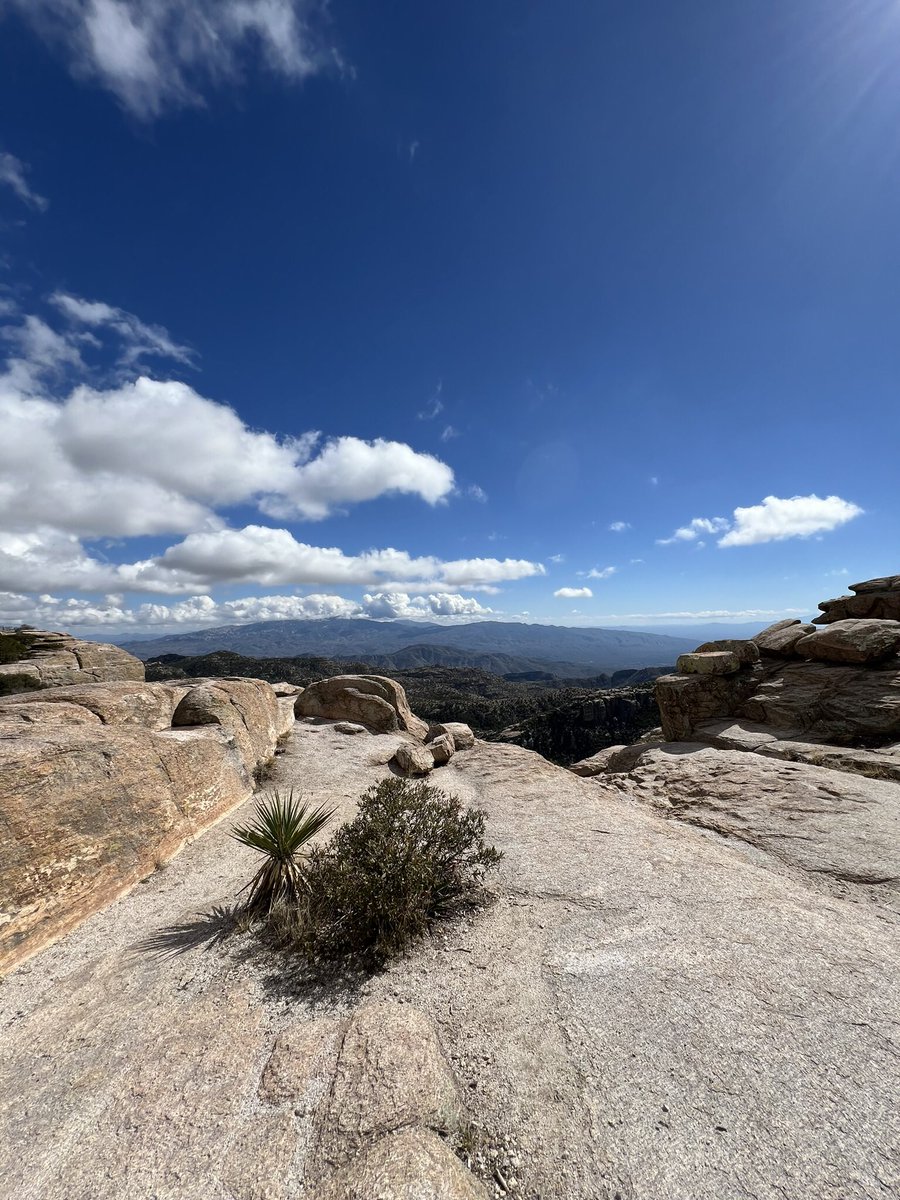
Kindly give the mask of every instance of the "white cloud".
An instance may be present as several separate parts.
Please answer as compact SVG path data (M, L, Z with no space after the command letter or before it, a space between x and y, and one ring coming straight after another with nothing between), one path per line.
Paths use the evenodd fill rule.
M167 109L202 104L204 90L241 79L243 61L253 54L268 70L294 82L332 65L341 65L336 52L323 43L314 26L325 6L317 0L162 0L7 0L46 40L62 48L75 75L95 80L115 94L124 107L141 119L152 119Z
M37 319L30 319L16 332L22 357L12 359L0 381L0 411L5 435L0 443L0 527L13 532L45 526L86 537L186 532L220 524L214 508L251 502L270 515L321 519L340 507L395 493L413 494L434 505L453 491L453 472L444 462L401 443L343 437L319 444L316 432L290 439L250 430L232 409L205 398L184 383L143 378L106 391L80 386L61 402L43 396L41 380L53 372L81 365L77 350Z
M558 598L572 599L581 598L591 598L593 594L592 590L588 587L575 588L573 587L563 587L554 591L553 595Z
M592 568L587 574L587 578L602 579L606 579L611 577L617 572L617 568L614 566L608 566L602 569Z
M55 292L50 298L52 303L74 323L96 328L105 327L113 329L123 340L124 348L120 361L130 367L136 366L144 356L162 356L187 365L192 364L193 354L190 348L177 344L162 326L146 324L130 313L102 302L89 301L61 292Z
M662 545L672 544L681 541L694 541L703 533L711 534L727 530L731 524L726 518L716 517L714 518L694 518L689 525L678 528L671 537L663 539L657 539L657 544Z
M860 507L837 496L823 498L813 495L788 498L768 496L758 505L735 508L732 520L719 517L693 519L689 525L678 528L671 537L657 540L658 545L668 545L679 542L696 542L699 549L706 544L697 540L701 534L722 534L717 543L721 547L758 544L798 537L807 537L833 530L864 513Z
M797 537L806 537L831 531L861 515L863 511L860 507L837 496L819 497L814 494L807 496L795 496L791 498L766 497L759 505L735 508L733 528L717 543L722 547L757 544Z
M8 186L19 199L28 206L43 212L48 206L48 201L32 189L27 181L28 166L12 154L0 151L0 186Z
M611 523L608 527L609 531L617 533L621 533L631 528L630 523L619 520Z
M460 436L459 432L451 423L445 426L440 435L440 439L442 442L446 442Z
M0 624L32 624L36 626L61 629L103 627L134 632L287 619L323 619L331 617L428 619L451 622L489 616L494 611L458 594L441 594L413 597L401 592L365 594L362 603L332 594L254 596L218 602L208 595L196 595L172 604L148 603L126 608L121 595L108 594L101 600L63 598L47 593L35 597L13 592L0 592Z
M488 496L485 490L476 484L472 484L466 489L469 496L479 502L484 503L488 500Z
M563 563L565 560L565 554L555 554L549 556L549 561L557 565Z
M441 399L442 387L442 381L439 381L434 392L422 410L417 413L418 420L434 420L444 409L444 405Z
M88 553L75 535L44 527L24 533L0 533L0 587L12 591L121 591L190 594L227 584L253 584L264 587L318 585L375 586L385 591L453 592L459 589L496 592L496 585L545 573L542 565L525 560L467 559L446 562L431 556L416 557L392 548L370 550L358 555L348 555L336 547L320 547L297 541L288 530L261 526L194 532L156 557L115 565Z
M363 606L367 615L376 618L415 618L428 617L463 618L467 619L492 615L493 610L480 604L476 599L456 594L432 594L413 597L401 592L364 594Z

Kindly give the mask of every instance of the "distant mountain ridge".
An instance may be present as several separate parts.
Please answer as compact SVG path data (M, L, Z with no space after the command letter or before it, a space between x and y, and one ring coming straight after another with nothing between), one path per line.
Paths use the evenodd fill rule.
M585 628L489 621L450 626L423 622L328 618L320 620L279 620L217 627L159 638L119 643L142 660L165 654L201 655L224 649L252 657L290 657L305 655L362 659L385 670L428 665L478 667L498 674L542 670L565 677L673 664L679 654L695 649L695 639L606 628Z

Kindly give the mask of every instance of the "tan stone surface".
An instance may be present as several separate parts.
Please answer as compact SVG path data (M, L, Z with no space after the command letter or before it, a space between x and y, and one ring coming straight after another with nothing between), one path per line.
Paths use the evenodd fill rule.
M322 1076L324 1066L328 1065L328 1077L332 1075L347 1023L335 1017L322 1017L304 1020L286 1028L278 1035L261 1077L258 1092L261 1101L271 1105L278 1105L287 1102L312 1110L320 1098L318 1084Z
M135 725L154 730L163 730L171 725L177 697L167 684L126 681L111 682L79 684L50 688L16 697L15 703L79 705L99 717L103 724L108 726ZM0 699L0 714L12 702L8 699Z
M256 1091L279 1032L306 1020L347 1019L359 1002L408 1003L427 1015L456 1074L469 1117L494 1139L514 1134L521 1158L520 1193L527 1198L662 1200L868 1200L895 1192L900 1154L898 926L877 889L781 859L772 836L759 844L676 819L643 803L623 774L585 781L522 749L481 742L441 769L441 786L487 812L489 838L505 852L489 906L444 926L388 971L344 988L306 981L295 960L251 954L246 939L189 945L192 927L211 940L215 928L200 915L232 901L254 868L254 856L227 837L231 819L210 830L143 885L8 977L0 991L0 1178L15 1200L119 1200L123 1196L221 1200L237 1185L281 1187L291 1200L324 1195L312 1153L331 1080L323 1073L318 1107L262 1104ZM370 763L378 746L391 753L398 735L353 739L301 721L278 765L276 783L352 815L355 799L387 771ZM827 835L827 813L792 810L788 841ZM274 1125L270 1158L262 1143L267 1117L291 1118L298 1138Z
M487 1200L488 1193L440 1138L428 1130L410 1129L384 1138L358 1155L356 1159L326 1184L322 1193L322 1200Z
M21 672L35 676L42 687L55 687L81 683L120 681L143 681L145 676L143 662L116 646L79 640L68 634L48 631L28 631L14 634L0 633L0 641L11 639L29 642L27 656L19 662L0 665L0 678Z
M323 1128L322 1158L330 1163L346 1160L358 1147L374 1137L407 1126L414 1125L449 1132L458 1128L461 1110L457 1086L434 1029L426 1016L412 1006L384 1002L364 1004L355 1011L340 1051Z

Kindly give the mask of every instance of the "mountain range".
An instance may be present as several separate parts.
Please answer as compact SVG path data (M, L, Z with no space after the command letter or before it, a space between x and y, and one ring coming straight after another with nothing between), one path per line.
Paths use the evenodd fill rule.
M285 657L312 655L361 660L385 670L434 665L475 667L499 674L545 670L561 678L673 664L679 654L695 649L699 637L682 637L609 628L585 628L492 621L447 626L434 623L330 618L318 620L281 620L218 627L157 638L121 642L122 647L145 660L165 654L200 655L224 649L255 657Z

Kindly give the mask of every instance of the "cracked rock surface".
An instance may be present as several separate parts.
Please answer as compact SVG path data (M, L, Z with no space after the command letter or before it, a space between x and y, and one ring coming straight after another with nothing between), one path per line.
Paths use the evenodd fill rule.
M516 1139L516 1195L537 1200L886 1200L900 1189L898 922L877 885L834 879L818 868L837 859L831 832L855 815L886 856L891 835L876 833L885 811L876 802L823 796L779 808L735 785L729 807L781 823L797 837L757 839L678 820L645 802L649 791L670 786L663 778L630 781L628 773L584 780L519 747L479 743L441 768L441 787L486 810L489 839L505 852L489 905L442 926L412 955L353 988L310 989L289 960L259 954L246 936L214 942L215 925L197 915L231 902L252 871L252 854L228 838L229 822L212 829L148 881L9 976L0 992L0 1175L7 1193L23 1200L109 1200L119 1196L215 1200L371 1195L444 1196L441 1171L458 1176L441 1140L417 1122L438 1122L428 1105L378 1104L412 1123L390 1132L351 1113L347 1163L317 1150L339 1126L329 1115L340 1090L340 1052L359 1006L384 1014L409 1005L423 1016L453 1070L464 1123L494 1139ZM351 816L358 795L384 775L403 734L347 737L324 725L298 723L273 781ZM437 1190L412 1189L383 1173L411 1161L429 1162ZM379 1051L363 1036L355 1060L377 1061ZM836 787L873 782L822 770ZM788 840L803 846L791 860L773 849ZM777 773L792 765L744 755ZM372 1141L355 1148L362 1128L372 1129Z

